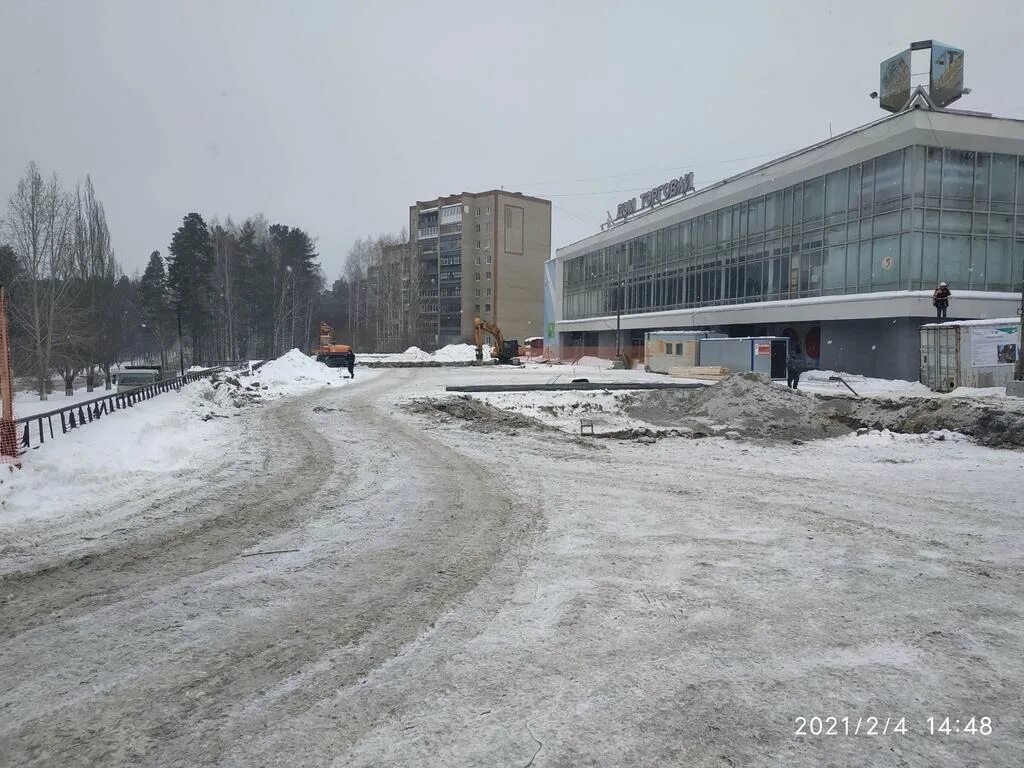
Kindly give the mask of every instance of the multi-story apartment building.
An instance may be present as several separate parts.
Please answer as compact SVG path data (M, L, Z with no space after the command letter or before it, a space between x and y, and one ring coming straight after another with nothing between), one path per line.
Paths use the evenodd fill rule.
M413 308L416 345L427 348L466 341L472 338L474 316L478 315L499 325L507 337L520 339L542 334L544 266L551 253L551 201L506 191L494 190L480 193L461 193L409 206L411 244L410 295Z

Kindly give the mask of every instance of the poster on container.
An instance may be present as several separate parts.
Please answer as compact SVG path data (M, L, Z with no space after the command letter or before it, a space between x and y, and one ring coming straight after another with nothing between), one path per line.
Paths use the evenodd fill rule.
M977 367L1001 365L1011 365L1016 362L1019 351L1020 340L1018 336L1018 328L1014 326L971 328L972 366Z

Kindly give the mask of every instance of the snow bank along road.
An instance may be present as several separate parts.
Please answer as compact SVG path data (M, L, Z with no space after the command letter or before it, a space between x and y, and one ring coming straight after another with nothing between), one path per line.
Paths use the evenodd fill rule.
M690 766L1006 766L1018 763L1024 674L1024 513L1014 501L1024 466L1024 453L983 448L961 440L875 434L795 445L726 440L588 441L554 431L408 415L394 405L408 396L439 392L445 370L394 371L352 386L273 401L222 423L242 436L235 450L193 472L202 482L154 489L116 529L85 543L36 521L19 525L51 555L0 569L0 765L459 765L465 766L683 765ZM880 718L876 736L796 736L800 718L845 718ZM928 717L991 718L989 735L929 733ZM886 718L904 719L906 733L880 733ZM300 551L242 557L279 548Z

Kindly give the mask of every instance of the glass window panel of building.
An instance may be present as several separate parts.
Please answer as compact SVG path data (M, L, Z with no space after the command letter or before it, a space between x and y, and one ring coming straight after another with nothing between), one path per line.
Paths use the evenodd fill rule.
M962 290L1019 291L1024 271L1024 157L935 147L912 146L575 257L564 263L564 314L567 319L613 314L618 309L630 313L852 293L930 289L941 279Z

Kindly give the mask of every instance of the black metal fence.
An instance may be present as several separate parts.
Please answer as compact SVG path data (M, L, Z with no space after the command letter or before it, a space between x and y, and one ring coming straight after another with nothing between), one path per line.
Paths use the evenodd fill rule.
M122 392L114 392L58 409L17 419L15 423L22 432L20 440L21 449L37 447L45 442L47 438L54 439L57 434L63 434L122 409L134 407L135 404L171 390L178 391L184 385L209 376L223 369L211 368L206 370L194 372L144 385Z
M249 361L247 360L212 360L201 363L206 367L230 368L231 369L248 367Z

